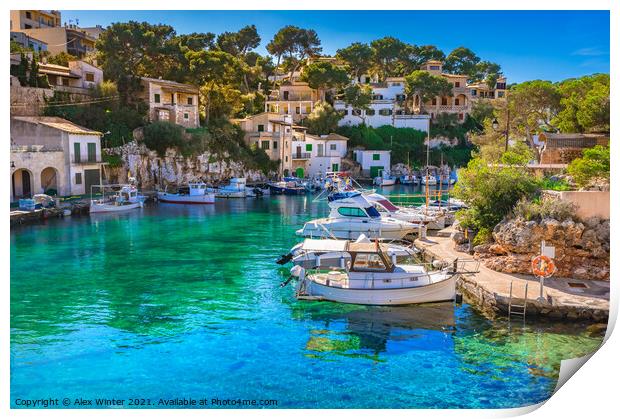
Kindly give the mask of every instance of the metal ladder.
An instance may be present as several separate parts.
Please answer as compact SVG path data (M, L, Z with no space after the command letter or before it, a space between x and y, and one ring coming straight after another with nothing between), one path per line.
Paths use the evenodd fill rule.
M509 317L513 315L522 316L525 321L527 305L528 289L529 282L526 282L525 287L525 294L524 301L522 305L513 304L512 300L513 298L513 281L511 281L510 286L510 293L509 300L508 313Z

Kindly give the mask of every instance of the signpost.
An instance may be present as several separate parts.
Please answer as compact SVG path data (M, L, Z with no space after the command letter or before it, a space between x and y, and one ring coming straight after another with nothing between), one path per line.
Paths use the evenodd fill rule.
M540 255L535 257L532 261L532 272L540 280L540 294L536 301L540 302L544 302L547 300L543 297L544 279L550 277L555 273L557 269L553 260L555 256L555 247L546 245L545 240L541 241Z

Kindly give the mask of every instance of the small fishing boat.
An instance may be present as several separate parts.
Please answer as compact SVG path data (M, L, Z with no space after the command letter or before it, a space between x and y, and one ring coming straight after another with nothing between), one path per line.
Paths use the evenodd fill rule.
M138 189L133 185L125 184L127 185L95 185L91 186L91 196L89 213L115 212L125 211L137 208L142 208L146 197L139 194ZM99 188L102 192L102 197L99 199L94 199L92 192L93 188ZM106 196L105 191L107 189L118 189L111 194Z
M417 183L417 179L415 175L411 174L404 174L399 177L399 181L401 184L408 185L414 185Z
M187 186L179 187L177 193L171 193L166 190L162 192L158 192L157 196L160 201L169 203L188 204L213 204L215 201L215 194L209 191L206 184L201 182L196 183L189 183Z
M333 266L338 266L341 258L347 259L346 248L347 241L343 240L325 239L307 239L291 248L288 254L281 256L276 263L283 265L290 261L295 265L299 265L307 269L319 267L327 268ZM412 246L389 243L387 249L387 255L394 260L404 259L413 257L420 252ZM354 243L370 243L370 241L363 233Z
M358 243L346 242L341 248L344 255L330 270L319 269L306 271L302 266L296 265L291 270L291 277L297 278L295 290L297 299L324 300L346 303L370 305L397 305L427 303L454 300L456 293L456 284L457 274L453 264L439 262L431 265L421 264L397 264L388 255L388 245L377 243Z
M371 239L399 240L416 231L418 225L387 217L383 217L359 191L334 193L327 198L330 211L328 218L314 220L305 223L304 227L296 231L297 236L312 238L329 238L355 240L362 234Z
M391 175L389 171L387 170L381 170L381 172L379 176L375 177L374 181L373 181L375 185L384 187L387 186L391 186L395 185L396 181L396 177Z
M246 178L231 178L230 183L222 187L217 188L215 192L215 197L220 198L245 198L247 194L246 189Z
M284 177L282 181L278 182L270 183L269 186L271 193L275 194L296 195L300 195L304 194L309 191L302 183L301 179L293 177Z
M428 176L422 176L421 179L421 184L424 185L434 186L438 184L436 177L429 174Z

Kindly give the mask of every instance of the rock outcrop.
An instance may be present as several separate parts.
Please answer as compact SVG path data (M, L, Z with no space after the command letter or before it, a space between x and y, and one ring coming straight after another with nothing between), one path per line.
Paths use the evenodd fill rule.
M232 177L245 177L249 181L264 181L265 177L261 171L247 170L240 162L217 160L207 152L196 156L186 157L178 154L170 148L164 157L159 157L157 153L146 148L142 143L131 142L121 147L105 150L108 154L120 156L122 163L122 167L106 167L106 177L113 183L122 183L127 182L129 176L134 177L142 189L153 189L156 185L163 186L170 184L184 184L195 181L203 181L209 184L217 184L225 182Z
M579 279L609 280L610 268L610 229L609 220L604 220L593 218L583 222L578 222L571 220L561 222L554 219L544 219L540 222L527 220L520 218L505 220L496 226L493 232L493 243L482 245L474 247L474 257L478 258L489 268L501 272L531 274L531 259L538 255L541 241L545 239L547 246L555 246L555 261L557 268L556 276Z

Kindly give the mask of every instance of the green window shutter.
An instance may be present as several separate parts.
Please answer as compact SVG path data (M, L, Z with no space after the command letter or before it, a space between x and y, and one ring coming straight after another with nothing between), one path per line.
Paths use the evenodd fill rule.
M307 152L311 152L312 150L312 144L306 144L306 150Z
M160 103L160 94L154 94L154 102L156 103Z
M337 172L339 168L339 165L337 163L333 163L332 166L332 170L333 172Z
M74 162L76 163L80 163L81 161L81 150L80 143L76 142L75 144L74 142Z
M96 160L96 143L89 143L87 144L88 150L88 161L91 162L95 162Z
M76 173L75 176L75 183L78 184L82 184L82 173Z
M380 160L380 154L373 154L373 160L376 161Z

